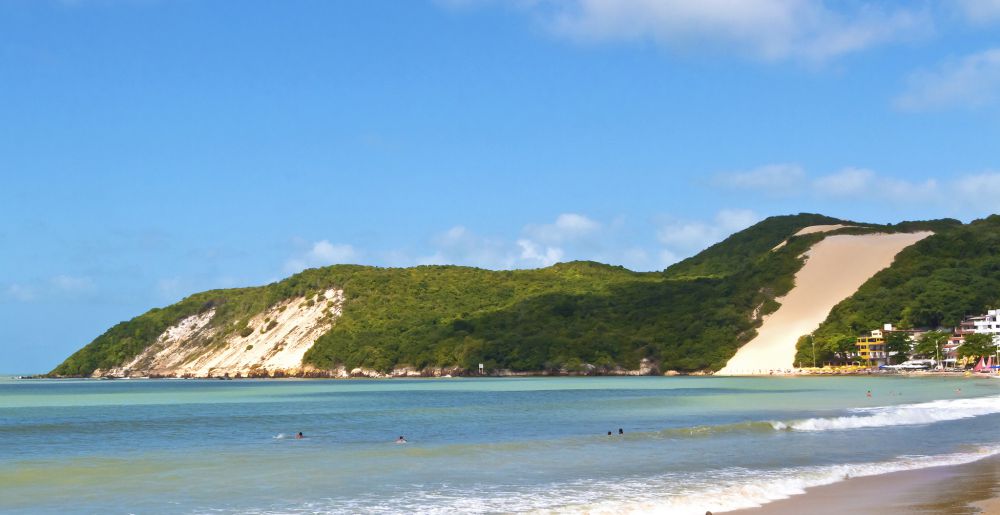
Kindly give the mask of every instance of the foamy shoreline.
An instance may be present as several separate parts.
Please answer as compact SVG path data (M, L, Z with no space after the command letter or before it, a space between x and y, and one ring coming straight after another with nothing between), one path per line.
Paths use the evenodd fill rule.
M853 513L978 513L994 515L1000 513L1000 498L994 490L1000 483L1000 455L992 454L967 463L951 464L899 471L864 477L853 477L831 484L806 488L804 493L768 503L761 507L717 512L737 515L787 515L807 513L818 515Z

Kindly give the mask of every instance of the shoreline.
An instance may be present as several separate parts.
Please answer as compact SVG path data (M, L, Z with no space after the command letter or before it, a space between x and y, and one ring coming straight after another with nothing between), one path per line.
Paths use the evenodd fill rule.
M836 483L808 488L803 493L771 502L759 507L722 512L731 515L789 515L807 513L818 515L830 515L846 513L926 513L963 515L980 513L991 515L1000 515L1000 455L994 455L965 464L941 466L847 479Z
M713 373L700 371L693 372L641 373L643 371L625 370L618 372L585 373L567 372L548 372L540 371L526 372L504 371L481 374L452 371L446 374L426 373L381 373L370 371L354 374L345 374L332 371L328 373L317 371L293 373L257 374L228 374L204 376L144 375L115 376L111 375L69 376L50 376L46 374L19 375L15 374L4 374L0 376L20 380L83 379L106 380L165 379L222 380L298 379L328 379L339 380L362 379L422 379L480 378L581 377L707 377L730 378L793 378L816 377L948 377L952 378L987 379L998 374L966 371L900 371L886 372L866 369L854 371L800 371L785 373L742 375L718 375Z

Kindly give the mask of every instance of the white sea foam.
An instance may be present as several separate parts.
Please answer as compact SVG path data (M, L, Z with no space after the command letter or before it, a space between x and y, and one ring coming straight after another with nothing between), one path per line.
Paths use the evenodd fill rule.
M770 472L761 471L750 474L739 474L743 480L721 482L717 487L703 489L699 491L638 502L608 502L543 511L549 513L639 513L702 514L708 511L715 513L758 507L771 502L804 493L805 489L835 483L850 478L872 476L896 472L942 466L960 465L1000 454L1000 445L993 445L971 452L932 456L919 456L903 457L885 462L793 468Z
M507 491L487 484L477 489L437 489L411 493L394 500L359 498L313 502L300 506L252 511L248 513L363 513L374 514L402 512L441 515L461 513L616 514L622 513L691 514L717 513L755 507L803 493L808 488L831 484L851 478L942 466L960 465L1000 454L1000 443L967 452L930 456L904 456L883 462L785 468L776 470L753 470L739 467L688 474L672 473L654 477L617 480L583 480L560 484L549 484L519 491Z
M992 414L1000 413L1000 396L949 399L922 403L870 408L861 408L850 410L855 414L846 416L823 418L813 418L790 422L771 422L772 426L777 430L820 431L925 424L963 419Z

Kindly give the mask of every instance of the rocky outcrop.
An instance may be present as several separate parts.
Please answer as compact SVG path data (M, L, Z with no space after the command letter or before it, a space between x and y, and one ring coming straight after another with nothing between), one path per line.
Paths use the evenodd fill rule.
M342 312L344 297L342 290L330 289L312 296L287 299L252 317L243 328L227 328L229 334L219 341L221 329L210 324L215 314L215 309L185 318L165 331L156 342L123 366L94 372L94 377L304 377L318 372L303 365L302 358L315 341L330 329Z

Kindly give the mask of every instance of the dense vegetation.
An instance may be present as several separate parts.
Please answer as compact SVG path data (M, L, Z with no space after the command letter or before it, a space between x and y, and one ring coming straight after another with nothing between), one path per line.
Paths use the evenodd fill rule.
M901 254L896 266L879 274L850 299L837 307L814 337L822 360L839 347L853 346L853 336L889 321L905 326L950 323L995 301L1000 281L1000 244L996 237L1000 220L990 219L965 227L956 221L906 222L892 226L864 225L812 214L772 217L662 272L639 273L593 262L570 262L535 270L494 271L454 266L391 268L343 265L307 270L279 282L260 287L210 291L193 295L172 306L153 310L113 327L54 369L54 375L88 375L96 369L119 366L139 354L166 329L186 317L214 308L213 337L191 344L215 347L232 334L247 335L249 318L288 298L311 295L329 288L343 288L346 298L341 318L307 353L304 362L321 369L365 367L385 371L404 365L415 368L452 367L473 371L482 362L490 370L539 371L634 368L645 358L663 370L691 371L721 368L739 346L753 337L763 315L778 308L775 299L791 289L802 252L826 235L789 236L809 225L843 223L854 226L837 232L906 231L928 228L940 232ZM786 238L788 244L772 252Z
M344 288L346 299L341 318L307 353L304 361L319 368L366 367L386 371L398 366L475 368L482 362L491 370L506 369L517 371L580 370L587 366L636 368L644 357L666 369L689 371L721 367L740 345L751 339L762 315L777 308L774 297L787 292L802 261L797 257L821 235L794 238L776 253L769 250L802 227L838 221L817 215L772 217L740 233L709 249L707 257L682 262L664 272L637 273L618 267L589 262L564 263L537 270L493 271L458 266L425 266L410 268L383 268L343 265L308 270L276 283L260 287L203 292L164 309L157 309L117 325L66 360L52 372L58 375L88 375L96 369L120 365L138 354L171 325L188 316L214 308L215 337L199 345L219 345L231 332L246 333L249 318L286 298L311 294L330 287Z
M768 256L770 250L804 227L817 225L850 224L855 223L821 215L804 213L799 215L774 217L732 235L723 241L711 246L698 254L677 263L668 268L665 273L672 278L722 277L730 275L746 268L748 264Z
M849 298L835 306L826 320L812 335L813 339L800 341L796 361L812 363L812 342L816 345L817 362L831 361L853 349L855 337L889 322L900 328L935 327L953 328L967 315L983 313L986 309L1000 306L1000 216L995 215L963 226L953 219L911 224L910 228L931 228L937 233L900 252L892 266L878 273Z

